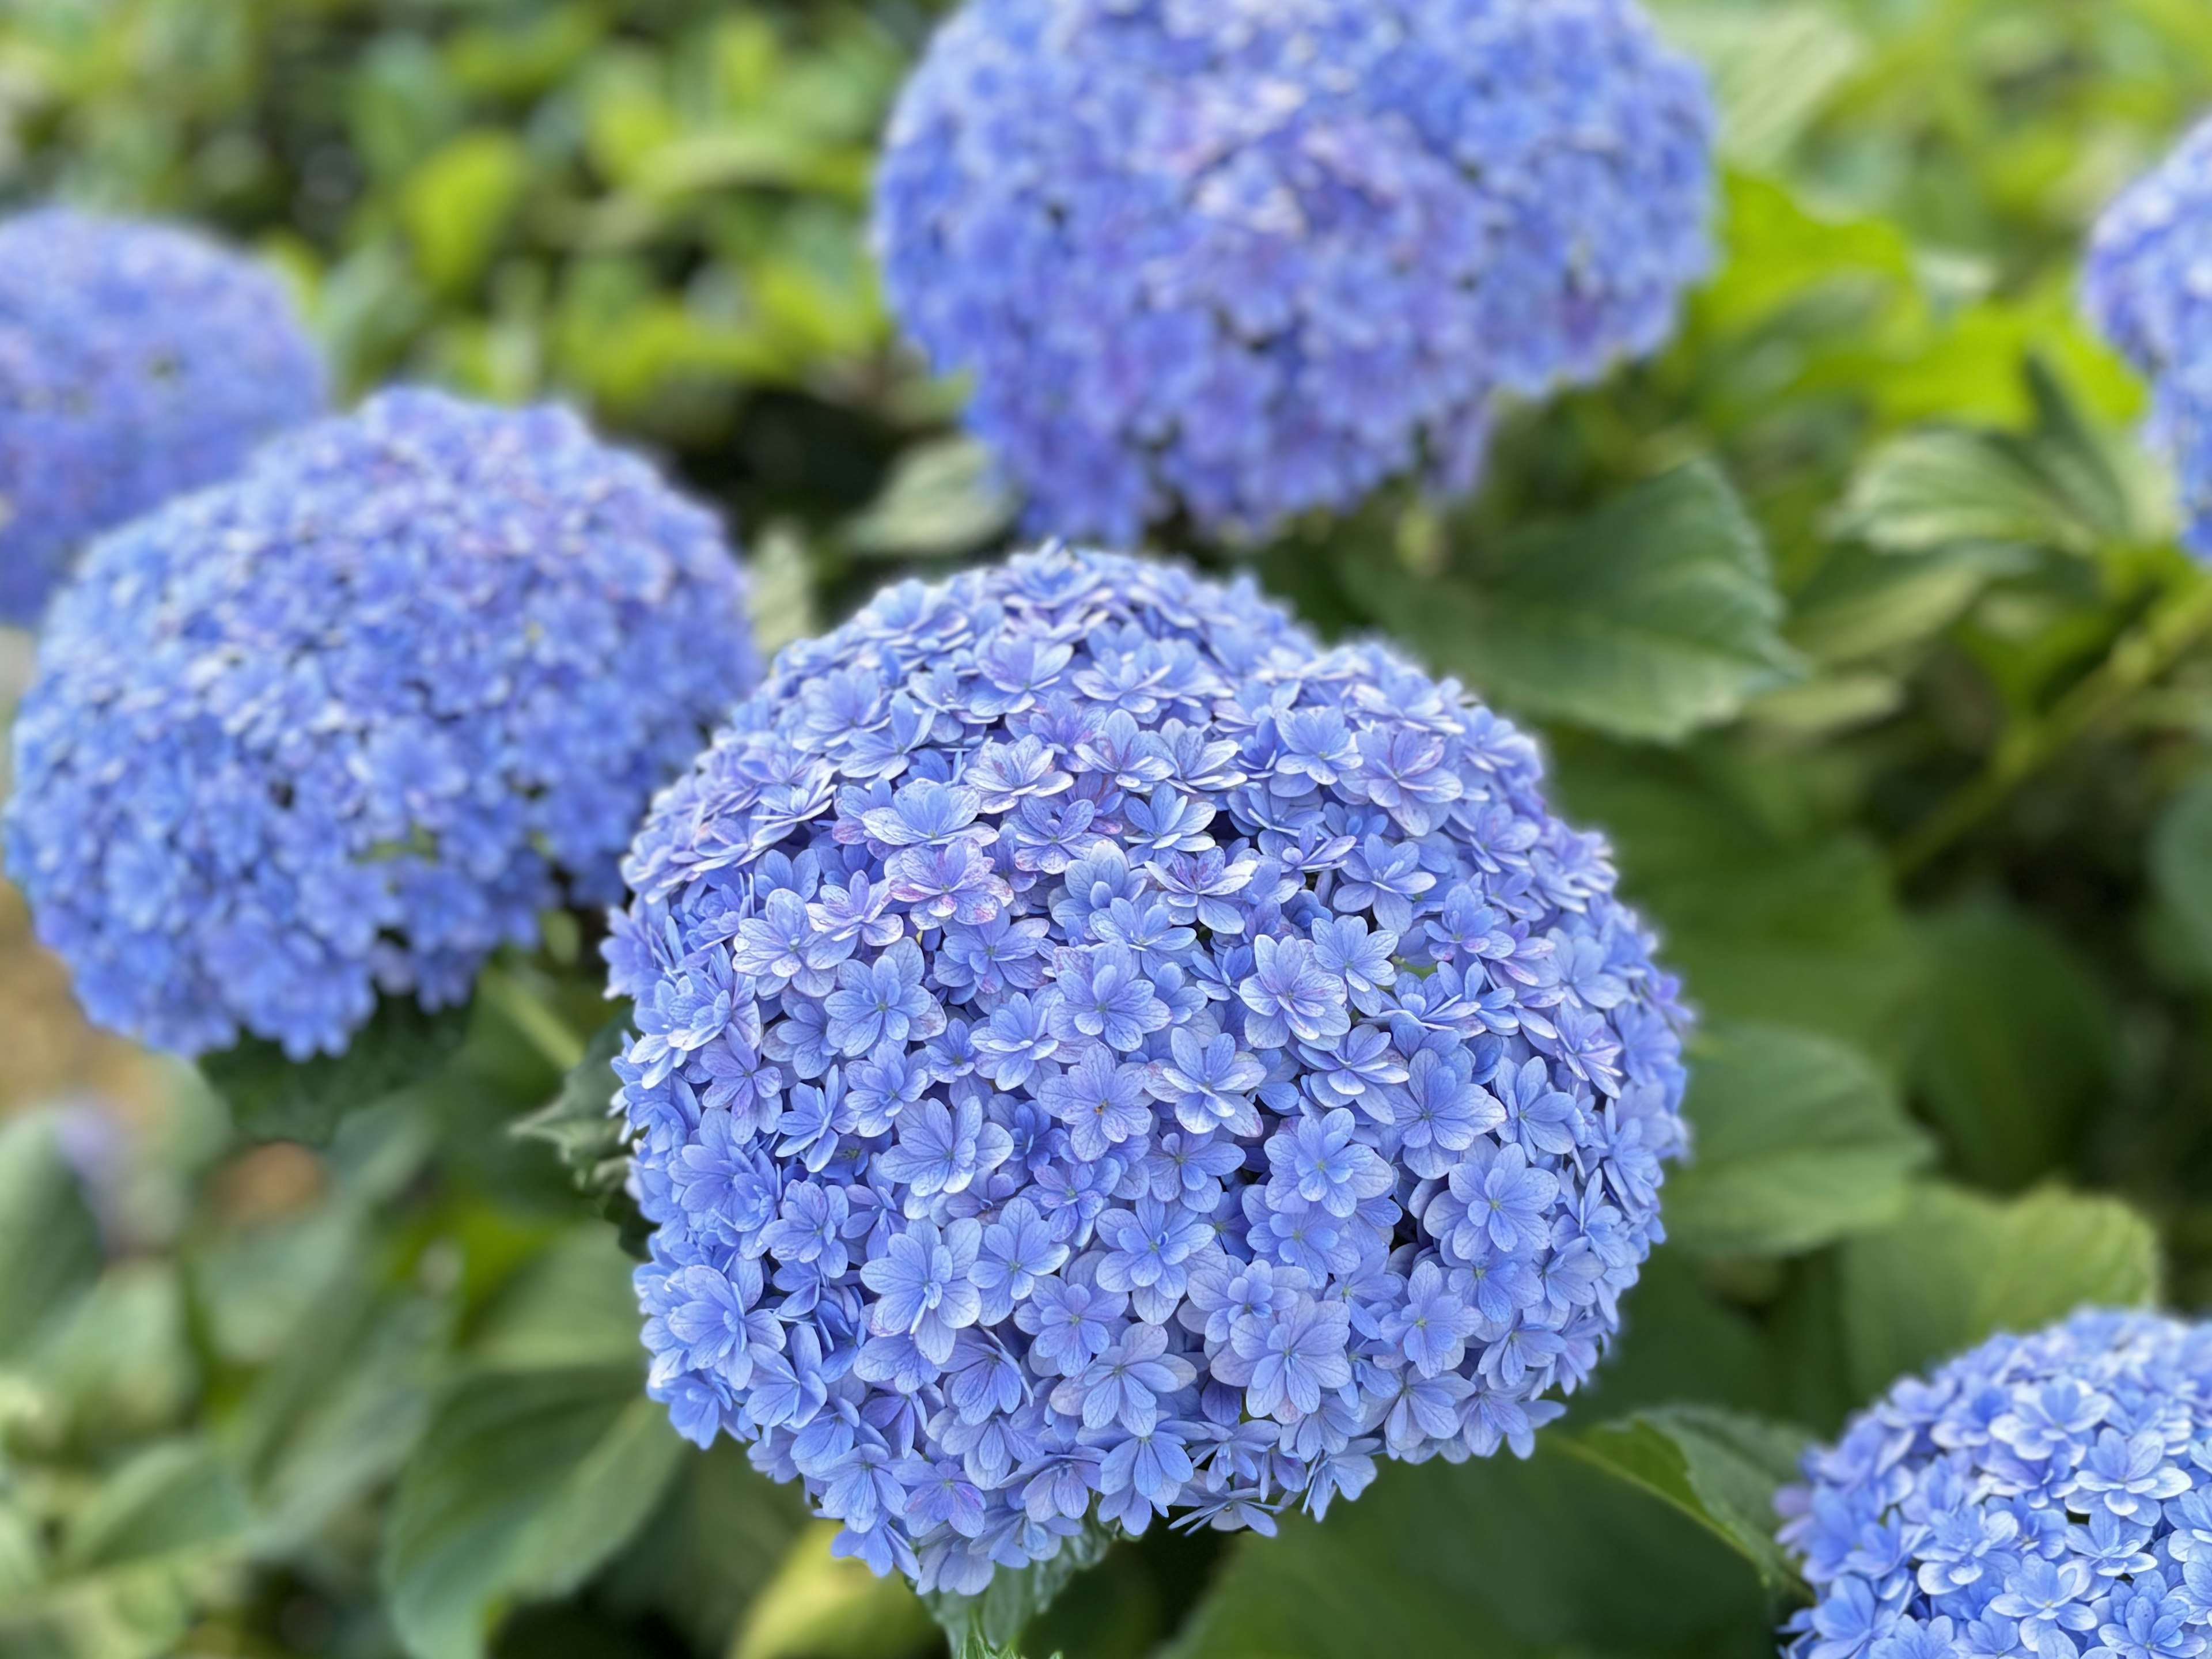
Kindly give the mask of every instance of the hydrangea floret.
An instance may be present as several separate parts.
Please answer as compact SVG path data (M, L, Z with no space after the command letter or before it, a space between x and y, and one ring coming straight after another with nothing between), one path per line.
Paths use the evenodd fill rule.
M791 647L694 771L659 800L624 870L637 896L607 943L615 990L636 999L638 1033L618 1063L652 1257L637 1273L654 1395L696 1442L726 1431L843 1525L836 1548L933 1588L969 1593L1098 1522L1139 1533L1156 1517L1266 1530L1285 1505L1319 1512L1371 1480L1376 1460L1520 1452L1600 1358L1659 1227L1662 1164L1681 1148L1681 1012L1596 838L1547 810L1536 747L1510 725L1376 644L1325 651L1247 581L1224 588L1173 565L1052 548L934 586L896 586L826 639Z
M89 538L182 493L233 476L262 440L320 414L325 404L325 374L280 282L262 266L187 229L46 208L0 222L0 622L30 623Z
M970 425L1029 497L1033 529L1121 542L1177 512L1214 531L1255 532L1308 508L1352 507L1382 481L1419 471L1455 494L1476 483L1500 394L1535 397L1656 349L1673 331L1680 292L1708 266L1713 120L1699 71L1662 44L1633 0L970 0L940 29L896 109L879 167L876 232L892 310L935 368L971 377Z
M491 410L426 392L393 392L273 442L237 480L180 500L98 541L53 605L15 732L16 793L4 821L9 870L27 895L40 937L66 960L91 1018L159 1047L191 1055L230 1045L242 1031L281 1042L294 1057L342 1049L384 993L436 1006L459 1000L495 946L532 942L549 906L603 906L620 897L619 860L654 791L678 774L759 673L744 616L743 579L714 517L672 492L643 460L604 446L563 409Z
M1783 1492L1783 1543L1798 1555L1818 1601L1793 1617L1786 1653L1795 1659L1968 1659L1968 1656L2027 1655L2039 1659L2191 1659L2205 1651L2212 1611L2212 1328L2146 1312L2087 1310L2033 1335L2000 1334L1925 1378L1908 1378L1850 1423L1837 1444L1808 1454L1805 1485Z
M2180 477L2185 545L2200 559L2212 560L2212 288L2203 276L2212 259L2212 120L2196 128L2164 162L2120 195L2099 219L2090 240L2084 275L2085 308L2106 338L2154 383L2149 434L2153 444L2172 458Z

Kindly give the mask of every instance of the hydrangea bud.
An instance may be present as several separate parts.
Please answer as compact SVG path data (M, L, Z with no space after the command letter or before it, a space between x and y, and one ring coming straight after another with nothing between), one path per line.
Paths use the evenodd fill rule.
M1382 481L1423 467L1448 492L1474 484L1498 398L1595 380L1619 358L1650 353L1672 331L1680 291L1707 265L1713 120L1699 71L1662 44L1633 0L971 0L941 28L895 112L880 168L876 228L892 309L936 369L972 377L969 422L1028 496L1034 528L1121 541L1177 511L1212 530L1256 532L1306 508L1351 507Z
M1618 902L1604 845L1547 810L1536 747L1508 723L1376 644L1325 650L1246 581L1224 588L1170 565L1051 548L941 585L894 587L830 636L790 647L691 774L659 799L624 868L636 896L608 941L615 989L636 999L638 1031L618 1064L652 1256L638 1274L653 1393L698 1443L726 1431L843 1524L838 1548L932 1587L972 1592L1000 1567L1048 1559L1092 1519L1138 1533L1157 1516L1266 1529L1286 1505L1318 1512L1368 1484L1376 1458L1521 1453L1604 1351L1658 1228L1662 1163L1681 1147L1680 1007L1638 920Z
M2181 1658L2203 1650L2203 1626L2212 1619L2212 1329L2148 1313L2086 1310L2032 1336L2000 1334L1925 1378L1908 1378L1850 1422L1838 1443L1807 1455L1805 1486L1784 1490L1783 1543L1797 1554L1818 1600L1788 1625L1791 1659L1957 1659L1973 1654Z
M2109 341L2154 383L2151 442L2172 458L2180 477L2185 545L2200 559L2212 559L2212 289L2204 276L2212 257L2212 121L2197 127L2160 166L2119 196L2100 217L2091 236L2084 276L2084 300L2088 314Z
M0 622L29 623L37 618L52 589L89 538L179 494L231 477L263 439L320 413L325 398L324 373L280 283L261 266L184 229L43 209L0 222Z
M676 495L642 460L603 446L566 410L483 409L427 392L393 392L272 443L234 481L179 500L98 541L53 606L15 732L17 787L4 823L9 869L29 898L40 937L69 963L86 1011L100 1023L186 1055L226 1047L242 1031L281 1042L295 1057L342 1049L384 992L438 1006L458 1000L495 946L533 942L541 911L562 904L599 907L619 896L618 860L654 790L679 772L759 674L744 617L743 579L713 515Z

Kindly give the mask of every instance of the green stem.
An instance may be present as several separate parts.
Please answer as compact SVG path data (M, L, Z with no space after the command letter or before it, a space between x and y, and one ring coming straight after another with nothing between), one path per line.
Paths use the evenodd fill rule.
M513 975L497 968L487 968L480 975L477 988L544 1057L563 1074L574 1067L584 1057L587 1042Z
M2160 602L2138 625L2118 638L2097 669L2068 692L2041 722L2009 728L1980 773L1904 838L1895 854L1894 866L1899 878L1908 878L1923 869L2009 799L2024 783L2162 677L2212 629L2212 581L2198 580Z

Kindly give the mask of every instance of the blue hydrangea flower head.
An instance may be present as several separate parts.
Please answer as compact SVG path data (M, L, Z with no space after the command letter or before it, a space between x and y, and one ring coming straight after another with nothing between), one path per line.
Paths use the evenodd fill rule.
M742 578L715 519L674 494L642 460L603 446L567 410L486 409L427 392L395 392L274 441L234 481L181 499L99 540L53 605L15 733L16 793L5 820L8 864L92 1018L159 1047L191 1055L228 1046L243 1031L282 1042L295 1056L342 1049L383 992L437 1006L458 1000L495 946L534 941L540 912L564 903L599 908L620 896L619 860L655 789L681 771L759 673L746 627Z
M233 476L258 442L323 410L325 373L279 281L259 265L182 228L94 217L51 207L0 222L0 622L33 622L54 585L90 537L179 494Z
M2032 1655L2040 1659L2191 1659L2204 1651L2212 1612L2212 1328L2146 1312L2085 1310L2032 1336L1998 1335L1923 1378L1908 1378L1850 1423L1835 1445L1808 1453L1805 1485L1783 1492L1783 1543L1798 1555L1818 1600L1788 1626L1790 1659L1968 1659L1968 1656Z
M615 990L636 999L639 1032L618 1064L653 1255L638 1275L653 1393L695 1441L727 1431L842 1523L839 1548L931 1587L974 1591L1000 1566L1048 1559L1087 1523L1255 1526L1364 1487L1376 1458L1519 1453L1599 1359L1659 1227L1661 1166L1681 1147L1680 1010L1597 840L1547 810L1536 748L1510 725L1374 644L1326 652L1246 581L1224 589L1176 567L1055 547L933 586L896 586L826 639L791 647L692 773L659 799L624 868L636 896L607 944Z
M1713 120L1700 72L1662 43L1633 0L970 0L939 33L893 116L878 179L877 235L892 309L936 369L973 378L969 422L1030 497L1033 528L1125 542L1176 511L1217 530L1255 532L1310 507L1349 507L1385 479L1421 470L1454 493L1475 483L1498 398L1597 380L1619 358L1649 354L1672 331L1680 292L1707 267Z
M2172 457L2180 476L2185 544L2198 558L2212 560L2212 120L2194 130L2164 162L2120 195L2098 220L2090 240L2084 276L2085 308L2108 340L2154 383L2151 441Z

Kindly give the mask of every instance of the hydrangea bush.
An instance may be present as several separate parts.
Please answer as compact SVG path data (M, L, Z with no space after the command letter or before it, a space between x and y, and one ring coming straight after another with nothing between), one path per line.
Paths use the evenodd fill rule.
M1123 541L1176 509L1212 528L1259 530L1304 508L1352 506L1382 480L1423 467L1448 491L1476 481L1498 397L1596 380L1620 357L1649 353L1671 331L1680 291L1707 265L1712 123L1700 72L1663 46L1630 0L974 0L942 28L897 107L879 173L877 234L893 310L937 368L974 377L970 422L1029 495L1036 528Z
M270 271L190 230L45 208L0 222L0 622L30 623L88 538L181 493L232 476L263 439L320 413L325 398L324 372L282 286Z
M16 793L5 822L9 870L29 898L42 939L69 961L83 1005L99 1022L186 1055L226 1047L243 1031L279 1042L295 1057L342 1049L383 991L437 1006L460 999L491 949L531 941L547 906L607 904L619 896L618 859L653 792L689 763L729 706L757 680L739 572L714 518L675 495L642 460L604 446L564 410L497 410L422 392L394 392L273 443L234 482L185 498L100 540L54 605L15 733Z
M839 1548L932 1587L972 1592L999 1566L1049 1558L1092 1516L1135 1533L1161 1515L1230 1528L1360 1491L1381 1454L1416 1460L1519 1450L1598 1361L1653 1242L1662 1162L1680 1149L1680 1010L1596 838L1567 828L1546 808L1536 748L1509 724L1376 645L1326 651L1255 590L1121 556L1050 549L935 586L896 586L826 639L791 647L696 769L659 800L624 869L637 896L608 943L615 988L636 999L639 1031L618 1064L653 1255L638 1276L654 1392L696 1442L726 1430L843 1524Z
M2022 1654L2052 1659L2187 1659L2205 1650L2204 1626L2212 1621L2212 1328L2148 1313L2086 1310L2033 1336L1999 1335L1923 1379L1908 1378L1851 1421L1838 1444L1807 1455L1808 1486L1784 1490L1783 1542L1799 1553L1818 1601L1792 1618L1788 1653L1797 1659L1938 1659Z
M2166 160L2111 204L2094 228L2087 254L2083 286L2087 309L2109 340L2154 383L2152 440L2172 457L2181 477L2185 544L2201 558L2212 559L2212 287L2204 276L2212 257L2212 121L2194 129Z

